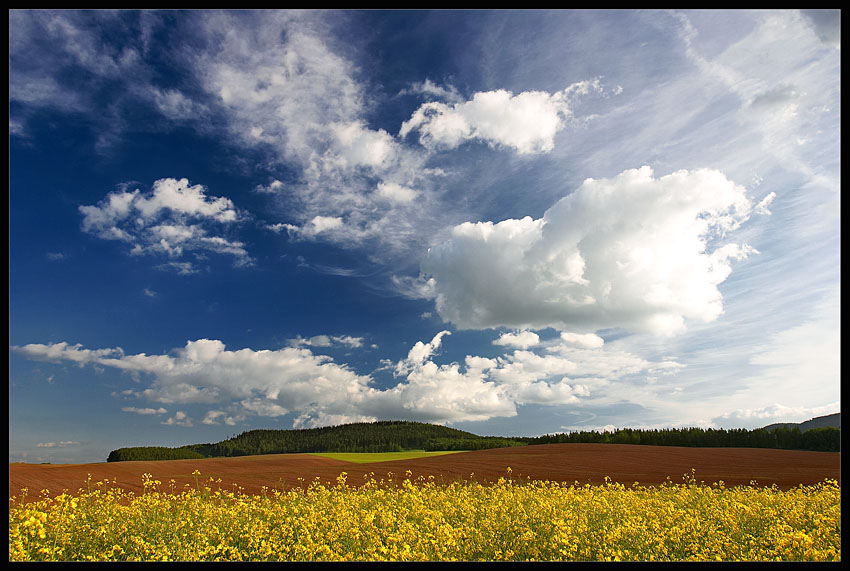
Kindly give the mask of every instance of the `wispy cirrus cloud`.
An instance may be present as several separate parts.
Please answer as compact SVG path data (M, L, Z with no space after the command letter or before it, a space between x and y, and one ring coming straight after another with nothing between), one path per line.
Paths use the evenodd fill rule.
M31 119L43 110L56 110L79 117L96 132L95 151L111 152L130 130L168 131L175 125L190 122L203 129L198 119L210 117L210 110L204 101L182 91L183 86L175 84L155 70L159 64L148 48L150 37L160 25L161 17L156 11L40 10L15 9L10 12L10 120L16 124L15 135L29 137ZM178 55L171 63L179 66L182 58ZM125 38L134 38L139 41L125 42ZM145 120L138 122L140 111Z
M265 152L272 168L294 168L298 177L285 185L275 178L257 190L286 204L285 217L269 226L277 231L285 228L291 238L327 241L346 247L357 247L368 241L399 246L412 231L412 221L430 200L424 174L425 155L410 149L384 129L371 127L365 119L368 109L365 89L355 78L355 64L335 52L321 17L313 12L270 12L246 13L209 12L198 18L198 31L214 48L195 52L192 57L194 71L205 94L221 112L235 143Z
M36 447L43 448L62 448L79 445L79 442L71 441L61 441L59 442L54 442L38 443Z
M801 14L810 21L819 39L827 45L840 48L840 9L801 9Z
M576 119L570 105L578 98L603 91L599 79L577 82L556 93L529 91L515 94L502 90L475 93L465 102L454 86L439 86L426 79L403 92L429 98L397 131L371 126L366 119L371 110L367 86L357 81L356 64L340 53L317 14L280 12L247 14L214 12L199 18L199 30L216 48L197 52L193 60L196 75L208 97L218 105L233 136L242 145L266 151L269 161L295 169L297 178L284 184L272 176L272 182L256 190L286 203L285 218L267 226L277 232L285 229L291 239L329 242L345 248L369 247L373 259L395 255L398 260L409 257L429 242L436 228L446 226L446 208L443 201L445 171L428 164L438 147L455 147L465 140L482 140L523 155L551 150L555 135ZM424 146L406 141L412 131L417 131Z
M141 408L137 407L122 407L121 411L127 412L131 412L142 415L165 414L168 412L167 409L161 407L157 409L152 408L148 407Z
M330 347L336 345L342 345L351 348L359 348L363 346L364 342L363 338L344 335L341 336L317 335L309 338L297 337L289 340L290 345L294 347L304 346L323 347Z
M435 228L447 225L443 180L447 173L428 164L435 147L407 143L405 135L418 130L421 141L452 147L466 140L479 140L526 155L552 150L555 135L575 118L570 105L576 98L603 91L598 79L577 82L558 92L497 90L473 93L467 101L453 85L437 85L425 77L404 92L429 99L401 126L399 133L370 125L367 119L372 110L367 86L358 80L357 65L341 51L330 29L347 17L344 13L276 11L209 11L186 14L179 24L186 40L170 61L183 80L170 82L157 72L151 41L167 24L158 12L105 13L16 11L12 60L13 100L29 110L61 105L77 109L92 121L104 122L102 99L108 102L109 128L99 128L102 145L118 139L129 122L129 105L145 107L153 130L187 125L202 133L225 133L232 149L261 153L271 182L256 189L279 204L266 227L278 232L285 229L290 239L329 242L344 248L371 247L373 259L407 260L430 241ZM203 226L164 224L146 229L148 238L135 241L136 252L158 250L175 258L188 248L233 254L239 263L249 260L240 241L213 235ZM93 229L104 238L129 241L136 237L129 228L112 225ZM103 35L103 29L117 26L140 40L131 46ZM93 78L88 85L78 85L58 80L81 68ZM463 123L460 134L439 127L449 123ZM43 53L45 41L53 51L51 57L33 58L32 53ZM35 59L50 67L32 72L28 66ZM180 261L181 274L197 272ZM286 185L277 178L283 170L289 173ZM37 89L27 78L44 83ZM23 120L12 118L23 129Z

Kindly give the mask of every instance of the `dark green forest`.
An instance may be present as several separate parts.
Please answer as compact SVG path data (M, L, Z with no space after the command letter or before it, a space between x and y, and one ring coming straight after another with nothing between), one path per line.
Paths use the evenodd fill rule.
M187 447L170 448L166 447L150 446L152 447L128 447L111 451L106 462L142 460L146 461L159 460L200 459L205 458L205 456Z
M516 439L501 437L484 437L476 436L473 438L439 438L429 439L422 448L427 451L460 451L477 450L493 448L501 448L515 446L524 446L526 443Z
M826 427L801 431L798 426L767 429L727 429L679 428L646 430L627 428L601 432L593 431L552 434L535 437L513 437L479 436L472 433L433 424L405 421L380 421L372 423L358 423L309 429L277 430L251 430L217 443L196 444L173 448L163 447L133 447L116 449L109 454L107 461L194 459L210 457L226 457L265 454L330 452L389 452L411 450L475 450L513 446L559 443L600 443L698 447L740 447L790 449L840 452L840 428Z
M678 428L645 430L628 428L602 432L595 431L562 433L530 438L514 438L529 444L572 443L603 443L695 447L736 447L793 449L840 452L840 428L832 427L816 428L804 431L795 426L770 429L761 428L752 430L744 429Z

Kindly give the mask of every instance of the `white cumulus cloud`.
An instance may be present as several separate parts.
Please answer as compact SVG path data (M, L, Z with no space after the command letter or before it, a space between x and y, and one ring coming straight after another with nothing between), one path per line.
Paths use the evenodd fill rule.
M566 344L584 348L598 348L603 346L604 342L602 338L595 334L590 333L586 334L579 334L571 332L562 332L560 335L562 341Z
M619 327L668 335L683 330L687 319L710 323L723 312L722 296L717 286L731 274L731 260L744 258L756 250L745 244L725 243L726 236L748 219L753 208L745 189L715 170L679 171L657 178L647 166L626 171L611 179L588 179L577 189L557 202L539 218L508 219L500 222L468 222L455 227L448 240L430 249L421 272L432 281L436 308L442 318L462 328L509 327L523 329L595 330L606 327Z
M230 240L212 232L219 232L222 228L239 220L239 214L229 198L208 196L205 187L199 184L191 185L187 179L164 178L155 181L150 192L143 193L138 189L131 191L124 189L111 192L96 205L79 206L79 210L83 217L82 230L103 239L123 241L131 246L130 254L164 254L177 264L191 263L177 261L184 253L198 251L232 255L237 266L251 265L252 259L242 242Z
M476 139L513 149L522 154L546 152L553 150L555 136L565 125L565 120L573 114L569 106L570 95L586 93L590 85L599 90L597 81L576 84L554 94L538 91L525 91L516 95L504 89L475 93L470 100L451 104L434 101L423 103L401 127L398 135L405 137L414 130L419 131L419 142L427 147L453 149L468 140Z
M539 335L531 331L522 331L514 333L504 333L497 339L492 342L494 345L509 346L517 347L522 349L526 349L532 346L537 345L540 341Z
M335 423L400 418L439 423L486 420L490 418L516 416L519 404L563 405L594 397L600 388L623 377L675 370L677 363L647 361L621 351L579 348L561 342L542 344L537 351L515 348L496 358L467 355L463 362L437 363L438 351L449 332L443 329L427 342L417 341L399 362L384 361L399 382L392 386L378 389L372 377L356 374L347 366L302 347L286 347L278 350L228 349L220 340L202 339L187 342L185 346L163 355L126 354L120 349L87 350L68 344L13 346L9 348L33 360L70 361L129 372L137 383L147 383L147 388L122 390L121 396L177 405L214 404L204 415L200 423L233 425L251 416L279 417L292 414L294 427L309 427ZM356 346L359 338L316 336L304 341L319 346L333 342ZM191 426L195 423L185 410L178 410L161 423L176 426ZM166 414L168 410L162 407L125 407L121 410L143 415Z

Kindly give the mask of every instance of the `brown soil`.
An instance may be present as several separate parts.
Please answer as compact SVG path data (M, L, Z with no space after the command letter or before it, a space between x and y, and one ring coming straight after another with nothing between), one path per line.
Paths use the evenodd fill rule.
M643 485L659 484L669 480L678 484L693 472L696 481L712 484L722 480L726 486L756 484L787 489L802 484L815 484L827 478L840 481L840 453L741 448L696 448L603 444L549 444L466 452L425 458L362 464L351 463L303 454L290 454L146 462L141 461L66 465L10 464L10 496L19 496L21 488L27 487L29 496L37 496L45 488L53 495L65 491L74 493L87 488L86 478L91 474L91 488L97 488L98 481L109 480L110 484L137 493L142 490L142 474L147 473L162 482L161 489L168 492L173 478L175 491L181 491L185 485L207 484L214 489L233 489L237 486L246 493L259 494L263 487L280 490L311 483L316 478L331 484L341 472L346 471L349 485L361 483L371 474L377 480L403 480L408 470L412 479L431 476L438 482L474 479L480 482L492 482L507 475L510 466L513 480L541 480L585 484L603 484L607 475L611 481L629 485L638 482ZM195 469L202 473L197 482L192 473ZM222 481L210 483L209 478Z

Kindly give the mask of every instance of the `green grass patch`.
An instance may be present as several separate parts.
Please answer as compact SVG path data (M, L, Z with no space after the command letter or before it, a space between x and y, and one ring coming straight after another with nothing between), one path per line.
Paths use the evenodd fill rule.
M410 451L371 453L336 452L322 453L311 453L314 455L354 463L367 463L409 459L442 455L455 453L464 451L438 451L408 450Z

